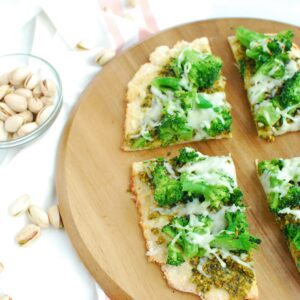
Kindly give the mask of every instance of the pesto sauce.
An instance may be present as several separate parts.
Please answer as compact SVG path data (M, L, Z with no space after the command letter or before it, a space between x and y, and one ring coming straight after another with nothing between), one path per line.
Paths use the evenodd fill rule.
M193 266L192 273L191 282L196 284L198 291L205 293L209 291L212 286L225 289L230 295L230 300L238 300L245 299L250 290L254 280L254 275L253 271L248 268L237 263L229 257L223 260L226 262L226 268L222 268L218 260L214 257L214 258L209 260L203 265L203 269L204 273L211 277L207 277L199 273L197 269L197 261L193 261L191 262Z

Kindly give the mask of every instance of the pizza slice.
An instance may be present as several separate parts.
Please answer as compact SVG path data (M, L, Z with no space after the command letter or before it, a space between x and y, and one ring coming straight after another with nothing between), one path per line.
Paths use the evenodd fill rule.
M260 137L269 141L274 141L276 136L288 132L300 130L300 51L298 47L292 43L293 32L289 30L281 32L277 34L263 34L252 31L242 27L236 29L236 35L228 38L231 47L242 77L243 77L254 120Z
M270 211L276 216L276 219L287 239L288 245L299 272L300 272L300 157L297 157L289 159L279 159L267 160L257 163L257 172L262 185L267 197L267 199Z
M150 62L143 64L128 84L125 129L125 135L124 150L129 151L144 149L148 149L193 141L231 137L231 125L232 121L229 104L226 100L225 89L225 79L221 74L222 63L221 59L212 55L207 37L190 42L180 41L172 48L165 46L158 47L150 56Z
M180 150L180 154L170 159L158 158L132 164L132 190L140 216L140 222L146 242L148 260L159 264L164 275L171 287L178 290L198 295L201 299L212 300L218 299L222 300L257 299L258 293L255 274L253 268L252 249L256 248L261 241L250 234L242 192L237 185L234 163L230 156L210 157L187 147Z

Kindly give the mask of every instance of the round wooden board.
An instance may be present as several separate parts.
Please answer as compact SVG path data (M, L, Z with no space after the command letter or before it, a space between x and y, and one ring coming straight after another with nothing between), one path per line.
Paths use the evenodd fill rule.
M270 159L274 157L285 157L300 156L299 139L300 133L291 133L277 138L274 143L268 143L258 138L252 118L243 85L227 41L227 36L233 35L237 26L242 25L251 29L263 32L276 32L286 29L292 29L296 36L295 41L300 45L300 28L271 21L251 19L216 19L189 24L165 31L123 53L106 65L87 88L75 110L62 138L58 159L56 183L61 211L66 230L79 255L93 276L112 299L164 299L195 299L199 297L175 291L168 287L157 265L147 262L144 243L135 206L128 191L130 180L130 167L133 162L166 155L168 151L175 156L180 145L156 150L127 153L122 151L126 85L140 66L148 60L149 55L157 46L164 45L170 46L182 39L189 41L204 36L209 38L213 53L221 57L224 62L223 72L227 79L227 98L232 105L233 123L233 138L213 141L187 144L208 155L222 155L231 153L236 165L238 182L245 195L245 201L250 207L248 214L252 232L264 240L255 255L255 264L261 300L299 299L300 290L299 275L289 253L283 236L267 208L266 199L255 173L254 159Z

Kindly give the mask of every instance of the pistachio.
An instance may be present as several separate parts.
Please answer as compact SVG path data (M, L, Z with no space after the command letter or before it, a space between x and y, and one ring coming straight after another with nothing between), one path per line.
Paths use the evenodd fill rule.
M49 219L47 213L42 209L34 205L31 205L28 209L28 216L31 221L35 224L41 227L45 228L49 226Z
M52 97L44 96L39 99L43 102L44 106L48 106L53 104L54 102L54 98Z
M4 99L4 96L13 91L11 87L7 84L3 85L1 85L0 88L0 101L3 97Z
M0 76L0 85L8 84L9 82L9 73L5 73L1 75Z
M14 85L17 86L23 83L26 78L30 73L30 71L27 67L23 66L25 67L21 67L17 68L10 73L8 77L9 78L9 82Z
M43 102L38 98L33 98L35 97L28 99L28 106L29 110L33 113L38 113L43 107Z
M63 228L63 225L62 220L60 214L58 205L52 205L48 210L48 215L50 223L54 228L58 229Z
M5 104L6 103L13 111L17 112L21 112L26 110L27 108L27 102L26 98L20 95L14 94L9 94L4 97Z
M20 215L27 211L31 203L31 199L29 195L25 194L20 196L9 206L8 210L10 214L10 215L15 217Z
M40 227L34 224L28 224L17 234L16 239L17 243L21 246L24 246L29 244L35 240L40 236L40 231L41 233Z
M22 117L23 117L23 124L32 122L33 120L33 115L31 111L27 110L25 111L24 111L20 113L17 114Z
M34 97L40 98L42 96L42 92L40 86L41 85L37 85L33 90L32 92Z
M18 130L22 125L24 120L23 117L16 114L16 115L11 116L6 119L5 124L5 130L10 133L13 133L18 131Z
M33 89L39 84L40 78L37 74L29 74L26 78L24 82L24 87L27 89L31 90Z
M0 141L4 141L8 140L8 132L5 130L4 123L3 121L0 121Z
M101 66L105 65L108 61L109 61L116 55L116 51L113 49L106 48L108 49L103 49L96 57L96 63L100 65Z
M17 132L17 136L20 137L24 136L30 133L35 130L38 126L36 122L29 122L31 123L27 123L21 126Z
M3 272L4 268L4 266L0 261L0 273Z
M34 96L33 95L33 94L31 90L26 88L19 88L17 89L16 89L14 93L18 95L22 96L28 99Z
M42 92L44 96L54 96L56 92L56 87L55 83L51 80L47 79L40 81L40 86L41 92Z
M0 120L5 121L6 119L14 114L14 112L6 103L0 102Z
M6 295L1 295L0 298L0 300L12 300L12 298L10 296Z
M48 118L51 114L54 108L54 105L49 105L51 106L47 106L42 109L41 109L36 118L36 120L35 120L38 125L40 125L48 119Z

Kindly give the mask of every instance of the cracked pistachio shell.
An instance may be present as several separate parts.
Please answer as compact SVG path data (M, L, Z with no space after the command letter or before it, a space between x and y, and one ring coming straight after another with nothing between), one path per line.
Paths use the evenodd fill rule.
M40 227L34 224L28 224L17 234L16 239L17 243L21 246L26 246L28 245L38 238L40 235L41 230Z
M50 79L47 79L40 81L40 88L44 96L54 96L56 93L56 87L55 83L51 80Z
M47 214L44 210L37 206L33 205L31 205L28 209L28 216L31 221L35 224L41 227L45 228L49 226L49 219Z
M48 210L48 215L50 223L54 228L58 229L63 228L63 225L58 205L52 205Z
M0 76L0 85L8 84L9 82L9 73L5 73L1 75Z
M96 57L96 63L100 65L101 66L105 65L108 61L109 61L116 55L116 51L113 49L106 48L108 49L103 49Z
M43 102L44 106L48 106L53 104L54 102L54 98L52 97L44 96L39 99Z
M24 82L24 88L31 90L33 89L39 84L40 78L37 74L29 74L26 78Z
M29 207L31 203L31 199L29 195L25 194L20 196L9 206L8 210L10 215L15 217L20 215L26 212Z
M26 77L30 74L30 70L26 67L24 66L25 67L21 67L14 69L16 70L11 71L8 77L10 83L16 86L20 85L25 81Z
M15 115L8 117L5 122L5 129L7 132L12 133L17 132L22 125L24 120L23 117L16 114Z
M27 101L25 97L20 95L14 94L9 94L4 97L5 104L6 103L13 111L17 112L21 112L26 110L27 108Z
M0 100L4 98L4 96L5 96L13 91L12 87L11 87L7 84L3 85L1 85L0 88Z
M9 135L7 131L5 130L4 123L3 121L0 121L0 141L5 141L9 139Z
M16 89L14 93L18 95L22 96L28 99L32 97L33 97L33 95L32 91L26 88L19 88L17 89Z
M41 85L37 85L33 90L32 92L34 97L40 98L41 96L42 98L42 92L40 86Z
M40 125L48 119L48 118L51 114L54 108L54 105L50 105L45 107L41 110L40 111L37 116L36 118L36 122L39 126Z
M32 122L33 120L33 115L31 111L27 110L25 111L24 111L20 113L17 114L22 117L23 117L23 124Z
M1 295L0 298L0 300L13 300L10 296L6 295Z
M6 103L2 102L0 102L0 120L3 121L4 121L9 117L15 114L15 113Z
M29 122L31 123L27 123L21 126L17 132L17 136L20 137L24 136L30 133L36 129L38 128L38 126L36 122Z
M28 99L28 108L31 112L36 114L42 109L44 105L42 101L38 98L33 98L35 97Z

